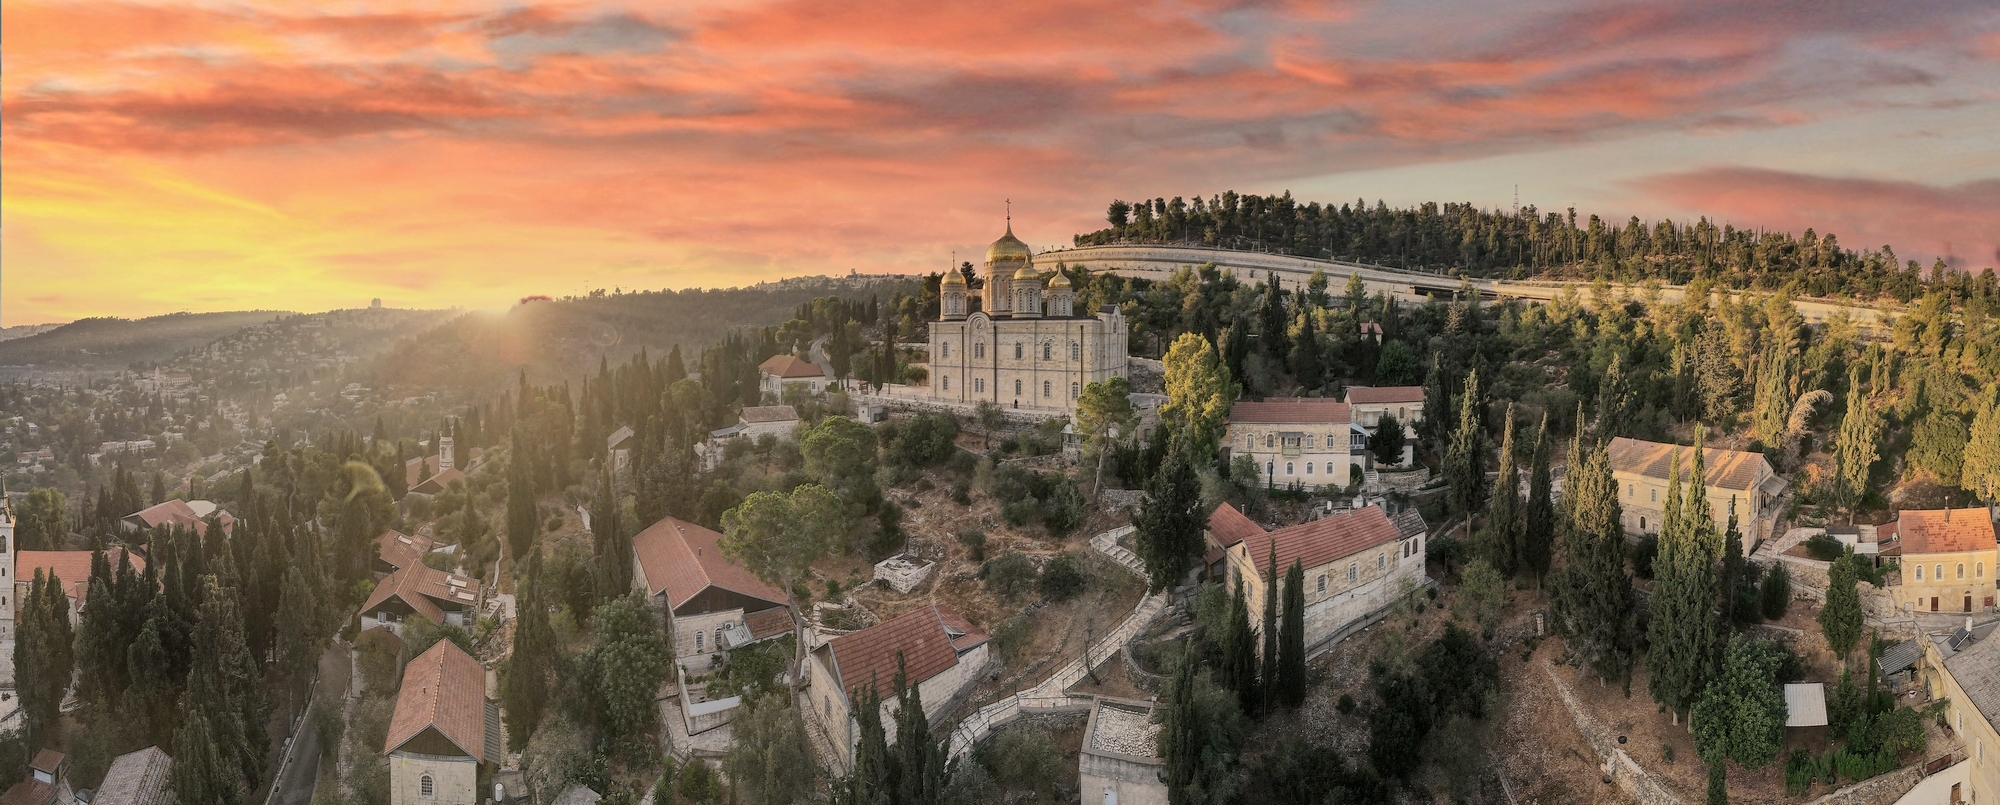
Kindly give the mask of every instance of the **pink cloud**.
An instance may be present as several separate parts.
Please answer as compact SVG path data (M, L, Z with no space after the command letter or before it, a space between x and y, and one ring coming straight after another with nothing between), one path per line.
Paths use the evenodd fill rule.
M2000 264L2000 180L1982 180L1951 186L1938 186L1909 182L1827 177L1740 167L1720 167L1690 172L1655 176L1632 183L1636 190L1683 209L1709 215L1713 220L1799 232L1814 227L1821 236L1836 235L1845 248L1872 250L1891 245L1900 258L1928 261L1942 255L1953 267L1977 269Z

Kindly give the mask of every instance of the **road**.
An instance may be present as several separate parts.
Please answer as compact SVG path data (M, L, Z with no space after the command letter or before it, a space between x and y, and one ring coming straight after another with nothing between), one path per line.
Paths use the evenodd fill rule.
M1455 292L1460 280L1451 276L1341 261L1204 247L1137 244L1118 244L1049 250L1035 256L1043 266L1058 261L1127 276L1160 279L1181 268L1212 262L1249 280L1262 281L1275 273L1282 284L1302 289L1314 270L1323 270L1332 281L1330 291L1338 295L1348 276L1360 276L1370 293L1385 292L1400 299L1416 301ZM1571 289L1588 299L1591 284L1583 282L1491 280L1474 278L1473 285L1486 295L1546 302ZM1862 327L1882 328L1894 311L1885 307L1823 300L1795 300L1795 305L1807 322L1823 322L1843 311ZM1674 304L1682 299L1682 286L1659 286L1660 301ZM1638 296L1646 292L1642 287L1613 285L1613 294Z
M312 800L323 750L318 730L309 716L301 722L289 751L291 760L283 767L267 805L309 805ZM340 707L349 686L350 663L347 648L334 643L320 659L318 682L313 707Z

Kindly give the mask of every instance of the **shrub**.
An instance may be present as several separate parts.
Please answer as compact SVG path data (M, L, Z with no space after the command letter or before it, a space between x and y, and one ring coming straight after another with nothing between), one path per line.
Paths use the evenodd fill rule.
M993 632L993 641L997 650L1010 662L1019 660L1023 651L1032 644L1032 623L1026 615L1017 615L1001 623Z
M963 506L971 506L970 493L970 488L969 484L963 481L954 483L950 493L950 497L952 501Z
M1025 592L1035 583L1037 572L1028 558L1017 552L1009 551L982 564L979 574L990 592L999 598L1012 600Z
M1337 708L1340 713L1345 714L1352 714L1355 710L1357 706L1355 700L1351 694L1343 693L1340 697L1337 703Z
M548 520L545 525L546 532L554 532L560 530L564 523L564 518L559 514L554 514Z
M968 550L972 561L979 562L985 562L986 536L982 530L974 527L965 527L958 535L958 539Z
M1766 620L1780 620L1786 615L1791 599L1791 587L1788 573L1782 562L1774 562L1763 580L1763 585L1759 595L1761 607Z
M1836 538L1824 533L1820 533L1809 538L1805 544L1809 554L1812 558L1822 561L1833 561L1841 558L1844 552L1844 547Z
M1072 598L1083 591L1087 583L1087 575L1082 562L1073 554L1066 553L1058 556L1047 564L1041 574L1038 586L1043 597L1052 602L1061 602Z
M1647 534L1629 547L1628 554L1633 566L1634 573L1638 578L1650 580L1654 578L1654 562L1658 552L1659 541L1657 535Z

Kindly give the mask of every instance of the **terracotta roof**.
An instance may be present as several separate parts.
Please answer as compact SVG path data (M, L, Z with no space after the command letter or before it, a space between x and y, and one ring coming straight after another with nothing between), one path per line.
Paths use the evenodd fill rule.
M205 534L207 522L186 500L170 499L125 517L126 522L139 521L133 524L149 528L165 525L177 525L194 531L198 534ZM227 533L233 533L234 516L226 511L219 511L215 514Z
M407 665L388 732L384 752L392 752L428 729L434 729L468 756L483 762L489 761L486 724L485 673L483 666L451 641L441 640Z
M1351 404L1375 404L1404 402L1421 403L1426 400L1426 392L1422 386L1394 386L1392 387L1349 387L1346 392L1346 401Z
M1265 534L1265 530L1235 508L1232 504L1225 502L1212 513L1208 521L1208 527L1210 534L1217 543L1226 547L1250 537Z
M1244 542L1259 572L1268 572L1272 545L1276 546L1277 572L1284 573L1296 559L1308 570L1403 538L1396 526L1380 505L1331 515L1318 520L1299 524L1272 532L1263 538L1252 538Z
M1903 554L1949 553L1996 549L1995 526L1987 509L1982 508L1969 509L1911 510L1899 512L1898 531L1901 536Z
M939 607L937 612L952 640L954 649L959 652L967 651L989 641L991 637L950 608Z
M436 600L450 601L460 607L470 609L476 602L481 585L476 579L460 576L431 568L419 562L397 570L380 581L360 611L364 613L372 611L392 597L402 601L434 623L443 623L444 615Z
M917 685L955 666L958 661L958 654L945 627L944 613L950 611L941 605L921 608L868 628L831 639L827 642L833 657L836 677L847 695L873 680L876 692L886 700L894 695L894 682L898 667L897 654L902 651L908 684ZM962 624L964 620L953 613L951 617Z
M90 581L92 551L19 551L16 555L16 583L31 583L37 570L61 578L67 595L75 600L79 612L84 605ZM111 547L105 551L110 566L115 573L121 555L126 553L123 547ZM135 572L142 572L146 566L144 558L137 554L129 554L129 560ZM17 620L21 614L17 611Z
M1681 454L1682 472L1689 472L1692 464L1691 447L1618 437L1612 440L1608 449L1609 459L1614 472L1632 473L1664 481L1668 479L1674 455ZM1769 467L1762 453L1706 448L1703 452L1706 475L1705 486L1747 492L1759 484L1760 470Z
M740 416L742 423L765 423L791 421L795 421L799 419L796 409L790 405L776 405L772 406L753 406L742 409Z
M408 492L420 494L433 495L443 492L453 481L467 481L467 476L455 466L438 472L422 482L411 487Z
M427 457L407 459L405 464L406 470L405 487L414 487L419 484L423 466L427 466L433 476L439 471L440 456L435 454ZM458 453L465 457L463 462L455 461L455 465L469 467L476 463L483 457L484 449L475 447L466 449Z
M427 554L433 547L433 539L420 535L406 535L391 528L377 538L378 555L383 561L396 568L401 568L420 563L423 555Z
M1412 506L1391 515L1391 519L1401 536L1407 538L1427 531L1428 527L1417 508Z
M765 609L745 615L745 624L754 642L790 633L794 626L788 607L779 606Z
M1228 418L1230 424L1248 423L1271 424L1348 424L1352 421L1349 404L1329 398L1271 398L1261 402L1238 402L1233 405Z
M760 373L785 379L823 377L821 370L814 364L790 355L778 355L767 359L759 365Z
M38 751L29 764L31 769L44 772L53 775L61 771L66 757L63 753L50 749L45 748Z
M156 745L120 756L113 761L91 805L170 805L175 797L168 784L173 760Z
M54 801L57 792L53 786L30 778L17 783L0 796L0 805L48 805Z
M711 585L780 605L785 601L784 593L727 558L719 547L720 533L671 517L666 517L632 537L637 560L647 582L649 595L667 594L668 606L677 608Z

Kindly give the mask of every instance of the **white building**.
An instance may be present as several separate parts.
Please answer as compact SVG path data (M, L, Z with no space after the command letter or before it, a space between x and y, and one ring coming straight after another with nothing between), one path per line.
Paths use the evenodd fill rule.
M778 355L767 359L759 367L761 392L782 400L787 387L798 387L815 394L825 389L830 381L818 366L790 355Z
M1379 424L1384 416L1391 416L1404 427L1405 441L1403 454L1398 465L1408 465L1413 461L1416 442L1415 425L1422 421L1426 395L1423 386L1357 387L1347 388L1346 399L1354 424L1363 429L1371 436L1377 433Z
M882 698L880 714L889 744L895 743L897 703L894 686L900 652L908 684L917 686L927 717L934 724L951 707L955 698L973 684L988 661L988 636L946 606L933 604L865 629L831 639L813 649L809 666L812 710L834 745L840 767L852 768L859 726L854 716L855 694L872 690Z
M1305 644L1311 653L1349 624L1392 603L1407 585L1426 584L1427 526L1413 508L1391 515L1382 506L1370 506L1268 532L1225 502L1210 516L1206 538L1210 550L1205 558L1209 573L1231 587L1242 580L1252 619L1260 617L1266 596L1275 591L1278 579L1271 575L1273 560L1280 578L1295 561L1304 569L1306 610L1304 618Z
M1030 248L1012 234L1010 224L1006 234L988 248L980 312L969 311L968 287L962 273L946 271L940 289L940 319L930 327L929 399L939 402L971 405L985 399L1010 409L1056 412L1072 412L1083 386L1125 373L1128 331L1121 310L1109 304L1094 314L1075 311L1075 293L1068 278L1059 270L1047 281L1033 268Z
M1278 488L1297 483L1308 489L1325 485L1344 486L1352 482L1353 467L1363 463L1367 432L1354 425L1348 404L1327 398L1271 398L1261 402L1236 402L1230 411L1224 445L1233 455L1249 455L1257 462L1267 484Z

